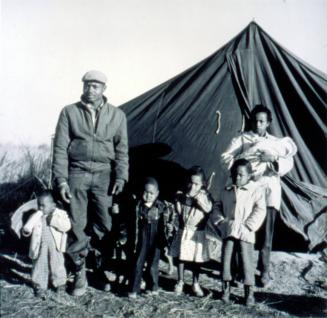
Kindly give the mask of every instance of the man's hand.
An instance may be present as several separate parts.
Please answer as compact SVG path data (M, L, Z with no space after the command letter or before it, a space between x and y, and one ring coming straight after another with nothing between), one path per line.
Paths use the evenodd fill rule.
M60 185L60 194L61 198L64 202L69 204L70 202L71 197L72 197L69 186L67 183L63 183L65 184Z
M117 195L121 193L123 191L124 183L125 183L124 180L116 180L116 181L113 187L112 193L113 195Z
M266 151L262 151L259 156L259 160L262 162L272 162L276 161L276 156L274 156L270 154Z

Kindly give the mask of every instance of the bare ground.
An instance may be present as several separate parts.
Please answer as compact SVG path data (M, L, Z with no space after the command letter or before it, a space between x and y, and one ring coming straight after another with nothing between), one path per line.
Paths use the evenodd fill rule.
M29 284L31 265L27 259L6 253L0 255L1 272L0 283L0 294L1 317L68 317L72 318L93 317L138 317L233 317L327 317L327 264L320 260L318 254L309 254L274 252L272 259L272 270L273 280L271 286L265 289L256 288L255 293L257 304L248 308L243 305L243 288L233 287L233 303L227 306L220 300L221 288L219 268L204 269L199 281L206 291L203 298L192 297L191 288L187 286L185 295L177 296L172 292L176 279L176 272L171 276L161 273L160 284L163 288L157 297L142 293L135 301L127 298L121 287L115 285L112 292L104 292L92 287L88 287L87 293L81 297L74 297L67 294L60 296L51 290L47 291L47 300L41 300L35 297ZM187 273L187 283L191 284L191 275ZM166 264L161 262L161 267L164 273Z

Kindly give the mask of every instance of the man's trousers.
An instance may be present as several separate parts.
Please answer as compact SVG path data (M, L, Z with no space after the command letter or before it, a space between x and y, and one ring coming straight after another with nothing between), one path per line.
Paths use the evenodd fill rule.
M112 223L109 208L111 205L111 197L108 193L110 184L110 171L104 171L93 173L82 171L71 171L69 175L69 185L72 197L70 200L70 215L72 228L69 234L69 241L67 251L77 269L83 265L88 251L90 238L86 233L86 229L90 227L92 234L92 239L95 243L95 248L100 251L101 255L104 257L106 253L106 239L110 232Z

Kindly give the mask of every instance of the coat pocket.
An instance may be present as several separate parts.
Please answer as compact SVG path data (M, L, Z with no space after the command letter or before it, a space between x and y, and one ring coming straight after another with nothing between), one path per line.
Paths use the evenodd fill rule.
M109 162L115 158L114 144L113 146L112 140L108 140L106 141L98 141L95 143L94 154L94 160L98 162L105 163L111 163Z
M85 140L74 139L71 143L68 149L69 159L72 161L88 161L88 144L91 143Z

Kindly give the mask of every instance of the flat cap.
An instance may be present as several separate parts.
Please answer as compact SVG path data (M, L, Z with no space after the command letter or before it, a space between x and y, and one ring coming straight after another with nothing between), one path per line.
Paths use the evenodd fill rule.
M101 83L106 84L107 80L107 78L105 74L99 71L95 70L91 70L84 74L84 77L83 75L82 80L83 82L92 81L100 82Z

